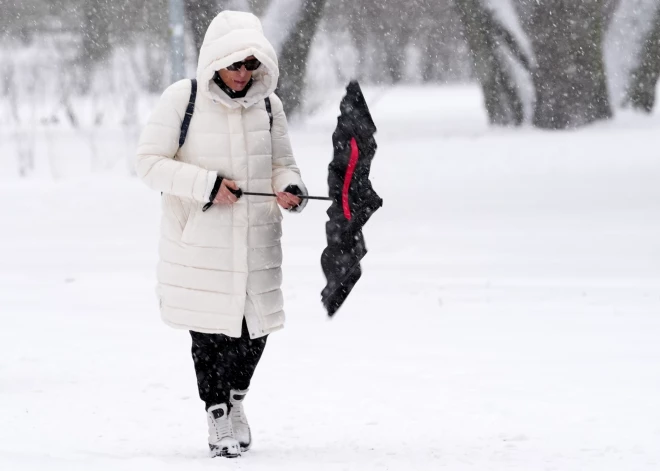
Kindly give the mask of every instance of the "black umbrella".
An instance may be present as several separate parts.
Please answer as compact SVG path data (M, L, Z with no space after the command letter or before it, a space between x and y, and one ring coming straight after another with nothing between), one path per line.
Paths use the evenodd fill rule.
M328 184L330 196L333 202L327 213L330 219L326 224L327 241L328 245L321 255L321 264L328 283L322 292L322 301L327 310L329 316L333 316L341 306L361 276L360 262L367 252L362 230L365 224L376 210L382 206L383 202L373 189L369 177L371 163L377 147L374 135L377 130L360 87L356 81L352 81L347 88L347 92L340 105L341 113L333 136L334 156L329 166Z

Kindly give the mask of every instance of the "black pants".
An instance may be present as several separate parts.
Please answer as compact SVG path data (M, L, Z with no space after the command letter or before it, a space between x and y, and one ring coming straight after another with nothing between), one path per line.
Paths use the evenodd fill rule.
M205 402L207 409L214 405L225 403L229 405L230 389L245 390L249 388L250 382L266 345L267 336L251 340L244 318L242 329L242 336L238 338L229 337L222 334L208 334L191 331L192 341L192 353L196 374L200 398Z

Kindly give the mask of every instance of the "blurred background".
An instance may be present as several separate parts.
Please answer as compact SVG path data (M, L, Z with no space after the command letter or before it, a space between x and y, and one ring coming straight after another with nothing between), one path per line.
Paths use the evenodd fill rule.
M656 0L585 0L565 3L552 0L53 0L0 0L0 95L0 175L7 177L38 175L63 176L74 166L65 154L86 154L89 170L131 172L131 158L139 131L156 97L177 78L194 76L198 48L210 20L222 9L250 10L261 18L267 35L279 51L281 77L278 91L292 120L302 120L324 105L330 90L342 89L351 78L383 90L403 86L434 86L469 82L482 89L483 111L490 124L502 126L532 126L547 129L570 129L613 117L621 107L652 113L660 67L660 2Z

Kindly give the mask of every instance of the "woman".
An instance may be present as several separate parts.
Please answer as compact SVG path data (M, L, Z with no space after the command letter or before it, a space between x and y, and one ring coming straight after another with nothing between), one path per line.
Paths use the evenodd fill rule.
M172 327L189 330L192 337L192 352L200 397L206 404L211 456L237 457L251 446L251 434L242 403L269 334L282 328L284 323L280 242L282 214L278 206L293 212L302 211L305 201L297 196L308 194L293 156L281 101L274 93L279 75L276 53L264 35L259 20L250 13L224 11L215 18L208 29L200 53L197 74L198 92L185 143L179 148L179 135L191 93L191 80L184 80L171 85L163 94L141 135L138 147L136 169L139 176L152 189L162 192L162 214L157 290L163 321ZM252 192L276 193L278 197L236 196L239 189Z

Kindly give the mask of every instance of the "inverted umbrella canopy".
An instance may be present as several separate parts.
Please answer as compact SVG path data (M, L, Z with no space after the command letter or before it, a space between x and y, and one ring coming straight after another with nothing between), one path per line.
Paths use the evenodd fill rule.
M327 241L328 245L321 257L322 268L328 283L321 293L323 303L329 316L333 316L342 305L361 276L360 262L367 253L362 228L377 209L382 206L383 201L373 189L369 177L371 166L377 147L374 135L377 130L360 87L356 81L352 81L347 87L347 91L340 105L340 113L336 129L333 135L334 155L329 167L328 183L330 196L333 202L327 212L329 220L326 224Z

